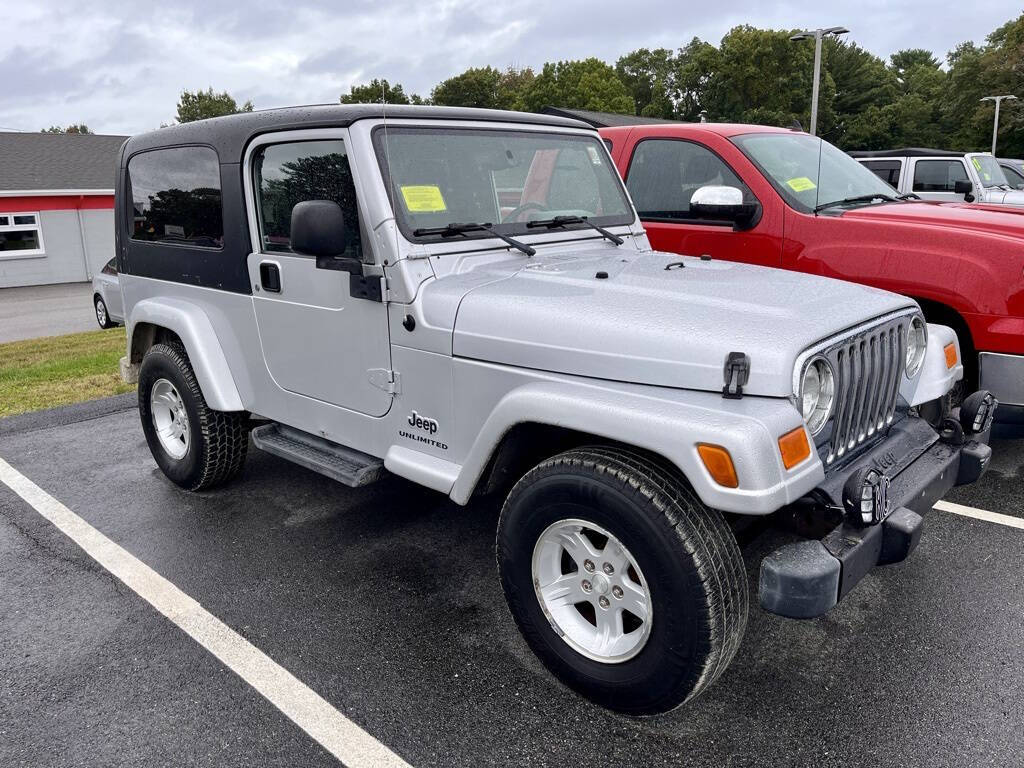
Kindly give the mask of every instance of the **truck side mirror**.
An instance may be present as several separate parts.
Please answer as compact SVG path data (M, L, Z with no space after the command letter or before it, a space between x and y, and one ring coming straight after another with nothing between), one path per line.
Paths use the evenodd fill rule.
M719 185L707 185L697 189L692 195L690 201L690 211L701 218L732 222L737 229L747 229L755 225L760 218L761 206L757 201L748 202L744 201L742 191L736 187Z
M975 198L973 194L973 184L967 180L958 180L954 182L954 194L963 194L965 202L973 202Z
M298 203L292 208L290 238L292 250L297 253L316 257L316 268L344 271L354 274L362 274L362 263L357 259L343 256L348 244L348 237L342 210L337 202L326 200L311 200Z

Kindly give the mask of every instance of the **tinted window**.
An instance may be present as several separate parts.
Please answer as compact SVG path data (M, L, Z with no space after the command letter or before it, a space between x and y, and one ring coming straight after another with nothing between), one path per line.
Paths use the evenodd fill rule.
M752 194L734 172L716 155L701 145L689 141L671 140L643 140L636 146L628 169L627 187L642 218L691 219L690 200L695 190L707 185L724 185L740 188L746 199L753 200Z
M961 160L920 160L915 163L914 174L913 192L954 192L954 185L956 181L968 181L968 176Z
M882 180L894 187L898 187L901 165L901 161L896 160L886 161L866 161L862 164L878 176Z
M223 243L223 220L219 168L216 153L208 147L177 147L146 152L136 155L129 160L128 171L133 209L133 239L219 248Z
M291 253L290 238L291 211L297 203L309 200L330 200L338 203L344 214L348 236L347 257L362 258L362 252L356 193L344 143L340 140L324 140L271 145L259 149L254 158L255 186L257 190L262 251Z
M1024 184L1024 166L1019 170L1009 166L1004 165L1002 167L1004 174L1007 179L1008 183L1014 186L1018 186Z

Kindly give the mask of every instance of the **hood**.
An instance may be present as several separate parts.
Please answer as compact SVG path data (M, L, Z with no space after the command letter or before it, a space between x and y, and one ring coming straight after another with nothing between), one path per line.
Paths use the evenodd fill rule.
M1024 207L1018 208L1008 206L1000 207L993 205L918 201L867 206L847 211L842 214L842 219L864 220L904 224L917 224L930 228L934 233L934 228L939 227L966 232L976 232L1024 238Z
M792 375L797 356L808 347L876 317L914 305L910 300L892 293L826 278L724 261L709 261L660 252L624 253L603 248L598 252L573 254L569 257L539 255L506 277L475 286L462 297L454 323L453 351L456 356L551 372L669 387L722 391L723 367L729 352L747 352L751 361L751 374L745 393L781 397L792 395Z
M993 204L997 204L1017 206L1024 206L1024 191L1012 189L990 188L986 188L983 194L984 202Z

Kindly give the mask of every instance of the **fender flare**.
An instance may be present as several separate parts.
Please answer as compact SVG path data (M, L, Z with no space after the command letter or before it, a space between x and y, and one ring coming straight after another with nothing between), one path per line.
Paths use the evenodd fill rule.
M146 323L173 331L183 343L202 393L209 407L218 411L241 411L245 410L230 368L213 326L204 310L198 305L182 299L166 297L144 299L136 304L132 309L128 324L129 354L131 354L136 329L139 323Z
M768 514L808 493L825 476L818 456L788 471L782 465L776 445L777 437L802 424L799 414L788 401L770 398L749 398L725 401L716 393L670 390L642 394L631 386L606 386L557 381L528 383L507 393L489 415L467 455L449 496L460 505L468 502L493 453L508 431L520 423L536 423L584 432L656 453L672 463L685 475L700 498L712 508L749 514ZM742 484L736 489L723 488L713 481L697 455L696 443L705 441L726 446L735 460Z

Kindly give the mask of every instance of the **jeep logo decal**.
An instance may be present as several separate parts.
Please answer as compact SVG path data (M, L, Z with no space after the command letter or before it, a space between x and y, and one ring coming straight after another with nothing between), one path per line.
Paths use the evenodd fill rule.
M408 420L409 425L416 428L421 429L431 434L435 434L438 430L439 426L436 420L420 416L416 411L413 410Z

